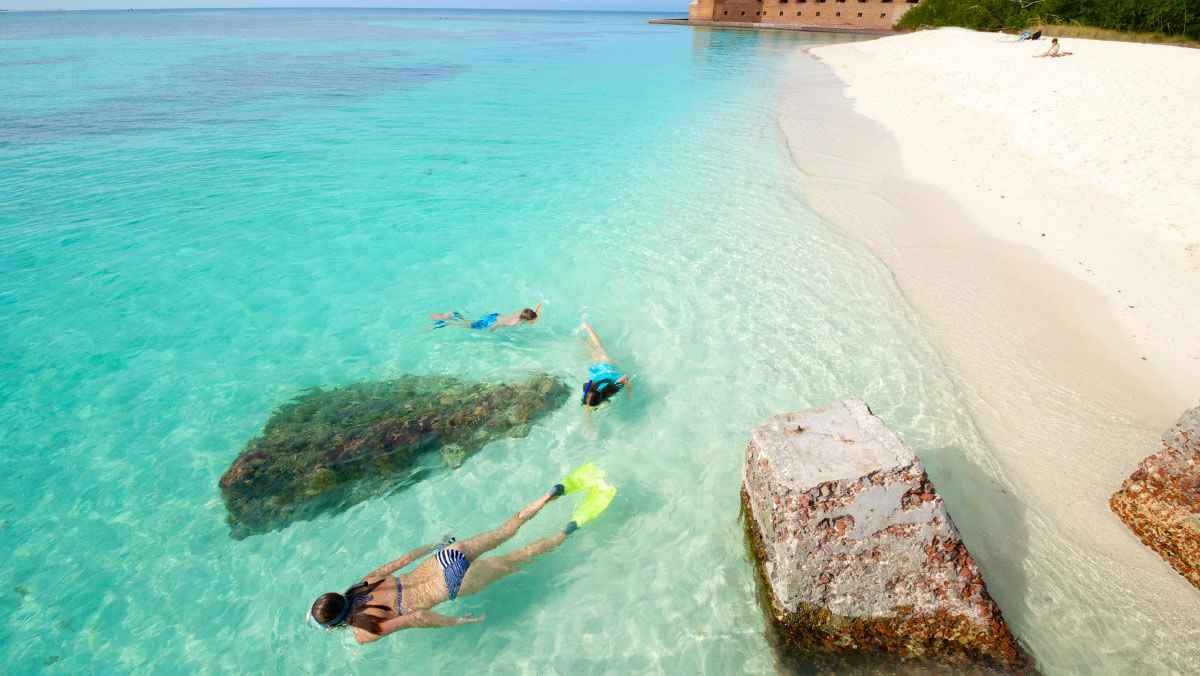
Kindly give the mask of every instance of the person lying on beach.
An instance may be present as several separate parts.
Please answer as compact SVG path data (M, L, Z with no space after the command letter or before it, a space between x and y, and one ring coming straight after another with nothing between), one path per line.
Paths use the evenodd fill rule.
M1073 54L1070 52L1060 52L1060 45L1057 38L1053 38L1051 46L1046 52L1034 56L1034 58L1067 56Z
M1036 30L1026 39L1033 40L1039 40L1042 34L1043 30L1043 26L1038 26Z
M457 311L431 314L429 318L435 322L426 331L441 328L448 325L461 326L471 329L486 329L490 332L501 327L517 326L522 322L535 323L538 317L537 313L534 309L524 308L520 312L515 311L511 314L490 313L477 320L469 320Z
M589 368L589 379L583 388L581 403L589 409L599 406L618 392L629 387L629 375L618 371L597 335L589 324L583 323L580 328L586 330L587 338L584 343L595 363Z
M564 530L506 554L482 558L478 558L508 540L549 502L564 494L563 484L556 484L549 493L529 504L498 528L459 542L451 538L439 544L419 547L373 571L343 593L328 592L322 595L312 604L307 620L311 626L327 628L352 627L356 641L361 644L375 641L394 632L409 628L441 628L483 622L486 616L471 613L457 617L443 615L430 610L441 603L477 593L492 583L518 570L518 565L559 546L579 526L573 520ZM436 554L425 559L411 572L391 575L436 549Z

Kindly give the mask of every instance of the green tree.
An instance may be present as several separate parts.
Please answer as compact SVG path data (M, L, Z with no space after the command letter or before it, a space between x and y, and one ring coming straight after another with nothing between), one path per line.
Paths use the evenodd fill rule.
M1200 41L1200 23L1193 15L1200 4L1200 0L926 0L906 13L900 22L902 28L916 28L927 26L958 26L980 30L1015 30L1042 23L1055 24L1073 23L1099 28L1122 31L1159 33L1170 36L1180 35Z

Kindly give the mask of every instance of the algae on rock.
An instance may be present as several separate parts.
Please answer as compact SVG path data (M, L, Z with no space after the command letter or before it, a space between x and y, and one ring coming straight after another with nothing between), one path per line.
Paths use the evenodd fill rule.
M1162 436L1163 450L1144 459L1135 471L1111 497L1109 506L1137 536L1198 589L1200 589L1200 406L1187 410Z
M569 389L561 380L542 373L516 384L465 380L449 376L407 375L392 380L362 383L329 389L311 388L277 409L265 425L262 435L252 439L218 482L229 513L227 519L234 539L265 532L328 512L336 512L374 496L402 489L438 467L457 468L465 459L496 438L525 436L537 419L565 402Z

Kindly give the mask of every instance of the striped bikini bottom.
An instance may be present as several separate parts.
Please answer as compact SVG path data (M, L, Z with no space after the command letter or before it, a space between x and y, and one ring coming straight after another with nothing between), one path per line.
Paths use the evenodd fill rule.
M449 600L455 600L458 595L461 584L469 567L470 562L462 552L456 549L447 549L447 545L453 543L453 537L449 542L441 543L435 557L442 571L449 593Z

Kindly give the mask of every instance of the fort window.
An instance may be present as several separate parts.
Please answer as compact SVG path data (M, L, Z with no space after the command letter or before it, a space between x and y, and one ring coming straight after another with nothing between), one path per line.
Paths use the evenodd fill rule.
M836 12L835 15L835 17L840 17L841 15L841 13L840 12Z
M728 13L728 12L726 9L723 13L723 15L727 15Z
M863 15L862 12L858 12L857 15L860 19Z
M800 15L801 17L801 13L799 10L796 15L799 17Z
M886 15L885 13L881 13L880 16L881 20L882 19L886 17Z
M780 14L778 15L782 17L784 14L783 10L778 13Z
M819 17L821 15L820 11L817 11L815 15Z
M743 16L745 15L745 11L741 11L740 15Z

